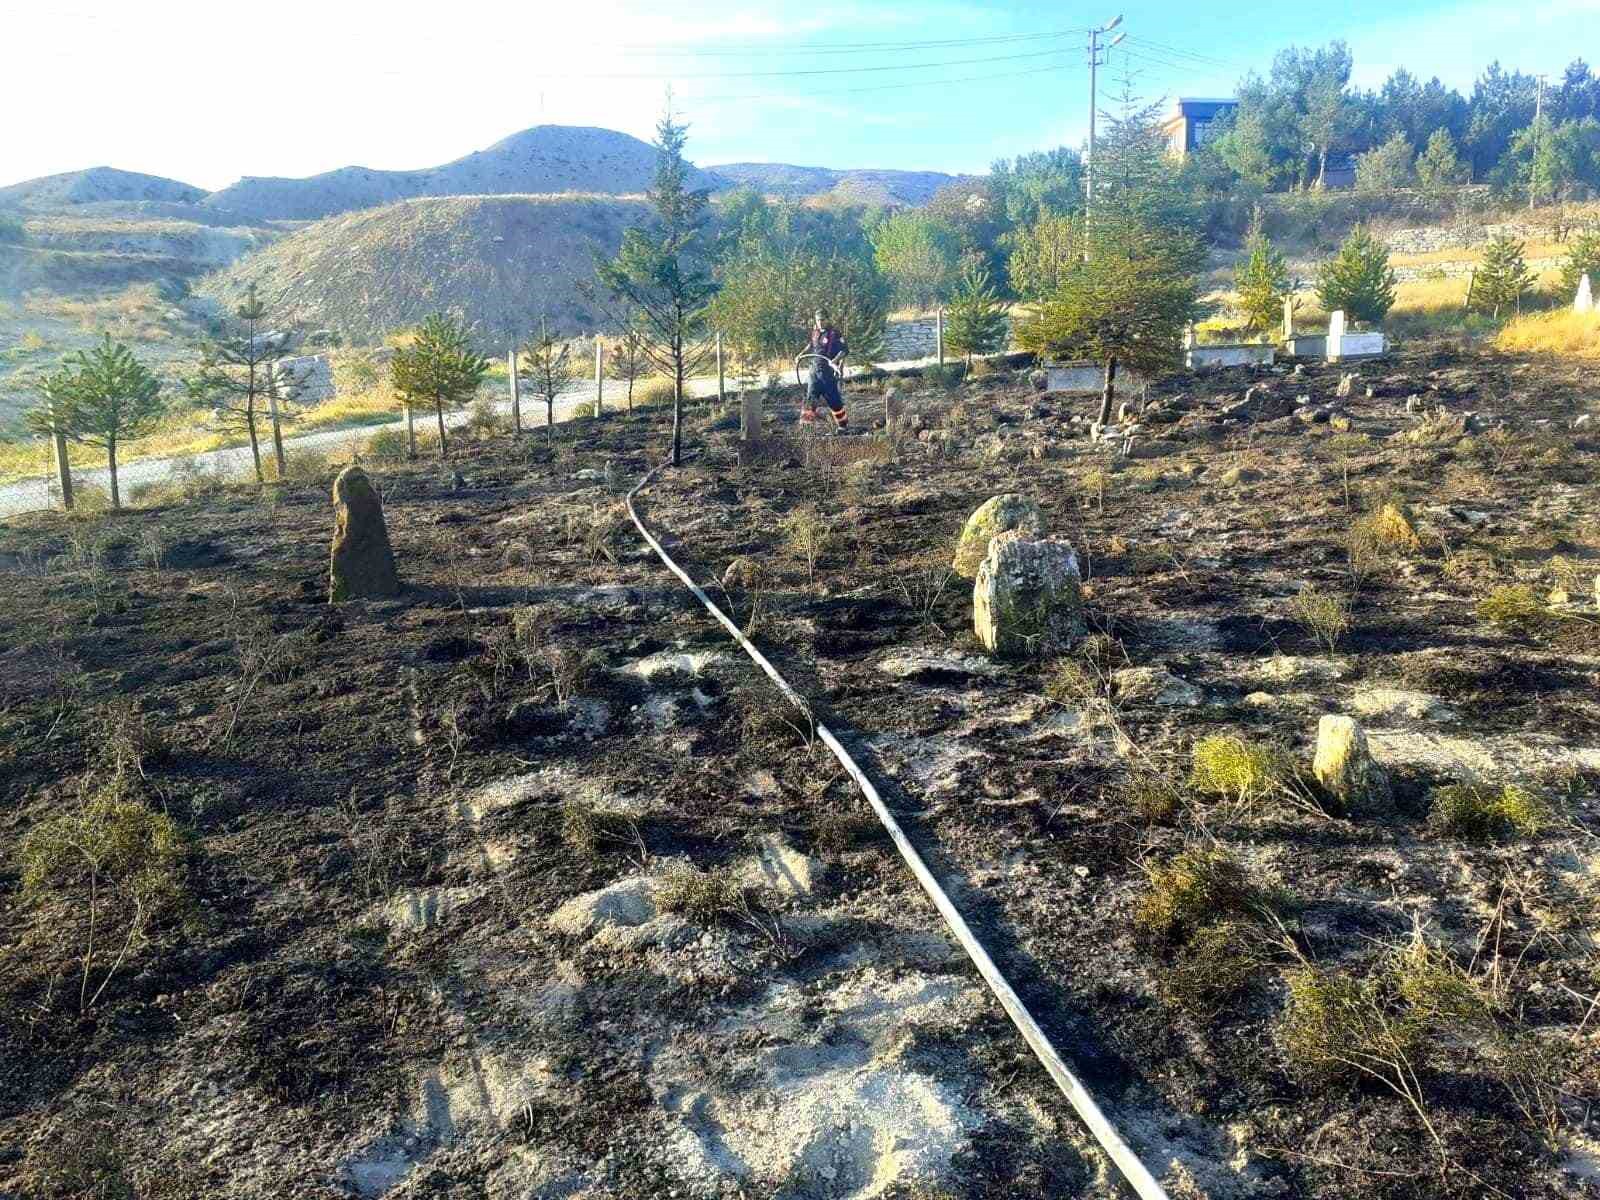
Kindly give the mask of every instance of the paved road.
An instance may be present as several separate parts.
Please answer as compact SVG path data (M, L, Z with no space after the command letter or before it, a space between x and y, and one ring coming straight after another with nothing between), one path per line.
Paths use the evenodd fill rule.
M173 478L175 461L194 462L202 471L232 477L251 472L250 450L244 445L181 458L136 459L119 465L119 488L126 499L134 487ZM383 428L403 428L403 418L398 416L394 420L378 424L284 437L287 456L302 450L332 451L365 440ZM60 500L50 491L50 475L41 473L38 477L0 487L0 517L57 506ZM591 378L558 395L555 412L557 422L567 420L575 406L594 401L594 385ZM604 399L608 410L621 410L626 404L626 384L609 380L604 382ZM535 429L544 421L543 402L524 393L522 405L524 423ZM105 468L76 468L73 474L74 482L109 489ZM715 376L690 379L686 384L688 394L699 398L716 394ZM458 427L470 418L467 410L446 413L446 427ZM876 364L888 370L926 365L933 359ZM433 427L433 415L419 412L416 423L420 432ZM494 403L498 412L510 413L509 396ZM270 453L270 441L265 442L264 453ZM736 392L730 379L728 393Z

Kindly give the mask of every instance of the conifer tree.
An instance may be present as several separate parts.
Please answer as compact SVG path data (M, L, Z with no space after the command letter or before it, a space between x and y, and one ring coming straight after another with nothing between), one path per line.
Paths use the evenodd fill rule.
M1454 139L1448 129L1438 127L1430 136L1423 151L1416 159L1415 171L1423 191L1434 193L1465 183L1471 175L1470 166L1460 158Z
M1284 256L1274 247L1264 231L1261 213L1257 208L1246 241L1247 259L1235 269L1235 287L1238 297L1238 306L1251 330L1264 331L1272 328L1282 313L1283 300L1289 290L1289 278Z
M259 444L258 421L265 406L270 420L278 477L282 478L284 466L281 421L289 416L283 409L297 401L301 385L293 377L275 368L288 354L288 336L263 329L268 313L252 284L236 310L234 328L225 327L203 345L201 367L183 383L190 398L211 407L222 427L247 433L258 484L265 481Z
M706 310L717 289L708 269L704 237L708 192L688 188L688 166L683 156L688 127L673 121L670 105L657 126L657 170L649 198L656 212L652 227L635 226L626 230L617 256L597 263L598 283L624 321L640 334L645 356L672 379L675 387L670 462L680 464L684 381L712 354L712 344L707 336Z
M68 356L61 368L43 380L40 385L49 405L28 415L29 426L43 435L58 431L71 440L100 447L106 450L112 507L119 510L118 445L151 433L167 409L160 381L122 344L114 342L108 332L97 347Z
M541 321L540 329L522 348L521 357L525 361L536 392L544 398L547 412L547 442L553 445L553 409L555 396L578 377L578 367L571 357L571 347L551 332L545 322Z
M1382 320L1394 303L1396 277L1389 265L1387 249L1362 226L1357 226L1346 238L1335 257L1322 264L1318 273L1317 293L1323 308L1330 313L1342 309L1350 321L1374 323Z
M1559 278L1559 297L1564 301L1570 302L1574 297L1582 276L1587 273L1590 277L1592 287L1600 287L1600 229L1591 229L1574 236L1568 246L1567 256L1563 261Z
M1498 319L1503 311L1513 311L1520 307L1521 299L1533 282L1533 276L1526 266L1523 244L1505 233L1493 238L1485 249L1483 260L1477 269L1472 287L1473 307Z
M945 329L946 343L953 352L963 355L969 368L974 354L989 353L1003 348L1007 337L1007 314L991 281L989 272L980 260L970 260L964 264L956 290L948 308Z
M395 390L408 405L426 403L436 408L441 460L446 457L448 448L444 409L459 407L473 396L489 368L489 361L473 351L466 326L456 319L436 314L427 318L416 332L410 344L397 348L390 365L391 382Z

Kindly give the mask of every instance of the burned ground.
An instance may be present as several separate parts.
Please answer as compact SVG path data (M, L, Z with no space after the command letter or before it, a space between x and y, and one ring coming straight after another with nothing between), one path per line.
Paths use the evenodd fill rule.
M633 533L620 497L663 453L662 420L645 413L562 427L556 448L500 435L458 447L453 464L376 467L407 592L395 601L326 605L328 504L323 486L222 493L116 517L19 519L0 532L0 892L0 1196L1111 1196L1113 1174L961 956L831 757ZM1564 366L1436 349L1359 367L1344 399L1337 367L1174 378L1153 391L1127 458L1089 440L1085 405L1002 372L949 391L895 380L894 436L791 442L741 468L729 417L691 416L697 456L644 493L641 515L847 740L1048 1032L1175 1196L1583 1196L1600 1169L1585 1121L1597 1084L1594 1031L1600 639L1592 597L1600 550L1588 382ZM1005 490L1032 496L1084 561L1095 638L1061 662L991 661L972 636L970 585L947 571L957 532L978 503ZM41 828L112 799L167 820L181 842L174 896L140 914L109 865L93 907L100 947L84 973L92 903L82 859L37 871ZM1396 787L1383 810L1342 812L1304 774L1320 713L1358 715ZM1317 1060L1305 1014L1347 979L1359 987L1336 1029L1396 1038L1411 1076ZM1195 745L1216 734L1274 752L1284 773L1251 797L1216 797L1190 780ZM1544 815L1469 838L1437 817L1457 781L1513 783ZM1421 943L1486 1003L1472 1028L1423 1011L1402 954ZM1308 587L1347 606L1330 651L1298 601ZM1195 904L1166 921L1151 897L1193 867ZM1411 538L1366 536L1386 503L1407 514ZM865 384L851 400L864 418L884 404ZM1239 875L1199 870L1219 852Z

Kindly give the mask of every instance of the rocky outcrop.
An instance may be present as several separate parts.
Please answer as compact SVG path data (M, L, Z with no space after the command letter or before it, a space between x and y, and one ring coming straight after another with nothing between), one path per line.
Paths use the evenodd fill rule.
M983 645L994 654L1027 657L1063 653L1082 639L1087 632L1077 557L1069 543L1055 539L1030 540L1015 529L992 538L974 585L974 629Z
M1346 806L1376 808L1385 806L1391 797L1391 788L1387 774L1372 758L1364 728L1352 717L1329 714L1322 717L1319 723L1313 770L1318 782Z
M991 498L974 511L965 524L953 559L952 570L966 578L975 578L994 537L1003 532L1015 530L1032 537L1043 533L1044 523L1042 511L1035 501L1016 493L1006 493Z

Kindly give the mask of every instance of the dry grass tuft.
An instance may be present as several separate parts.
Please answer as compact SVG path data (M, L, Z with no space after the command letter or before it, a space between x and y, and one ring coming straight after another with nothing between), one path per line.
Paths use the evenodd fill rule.
M664 912L677 913L698 924L709 926L721 916L739 910L742 891L729 870L720 867L702 871L684 863L678 863L662 877L656 893L657 906Z
M1263 903L1260 891L1243 867L1222 848L1185 850L1163 866L1146 866L1149 890L1135 913L1135 928L1148 936L1167 941L1179 940L1211 923L1229 915L1248 916Z
M1497 349L1509 353L1547 353L1600 359L1600 311L1578 313L1568 306L1554 311L1517 317L1506 325L1496 339Z
M1555 823L1556 813L1547 800L1537 792L1513 783L1491 785L1469 783L1448 785L1433 792L1428 824L1434 832L1475 840L1489 840L1516 835L1534 837Z

